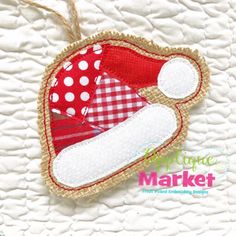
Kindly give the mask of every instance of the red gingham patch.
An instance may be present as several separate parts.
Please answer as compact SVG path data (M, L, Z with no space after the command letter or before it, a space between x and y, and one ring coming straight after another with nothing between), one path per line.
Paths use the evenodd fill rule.
M129 117L134 113L148 104L145 100L138 95L136 91L127 86L122 84L118 79L110 78L105 74L100 81L93 100L91 105L89 108L86 118L88 122L92 124L100 127L106 130L111 128L123 121Z

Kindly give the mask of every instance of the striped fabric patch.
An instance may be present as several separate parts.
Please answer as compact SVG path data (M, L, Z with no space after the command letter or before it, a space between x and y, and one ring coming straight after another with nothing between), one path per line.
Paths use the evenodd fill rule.
M103 132L103 130L99 128L89 124L89 123L85 121L83 122L74 118L72 118L51 112L51 130L56 154L57 154L63 149L69 146L87 139L94 137L102 132Z

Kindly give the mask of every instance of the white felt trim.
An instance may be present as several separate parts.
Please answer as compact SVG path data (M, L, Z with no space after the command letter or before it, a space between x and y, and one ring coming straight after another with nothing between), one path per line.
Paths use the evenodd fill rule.
M176 99L182 99L192 94L196 91L199 82L199 78L198 73L195 67L187 60L183 58L174 58L165 63L161 69L161 70L158 76L158 88L168 97Z
M152 104L141 109L130 118L111 129L95 137L73 145L62 150L54 161L53 164L53 173L58 182L71 187L78 187L107 176L143 156L147 148L151 148L158 147L171 137L177 128L177 120L174 110L166 106L159 104Z

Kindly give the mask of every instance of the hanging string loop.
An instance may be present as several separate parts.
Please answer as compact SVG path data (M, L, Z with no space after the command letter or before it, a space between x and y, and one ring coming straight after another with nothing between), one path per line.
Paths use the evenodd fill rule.
M44 5L38 3L31 0L18 0L21 2L29 5L36 8L42 9L50 13L52 13L57 20L64 28L67 34L68 39L70 43L77 41L81 39L80 27L79 25L78 14L76 9L75 0L67 0L68 4L69 11L71 15L71 22L69 22L66 18L56 11Z

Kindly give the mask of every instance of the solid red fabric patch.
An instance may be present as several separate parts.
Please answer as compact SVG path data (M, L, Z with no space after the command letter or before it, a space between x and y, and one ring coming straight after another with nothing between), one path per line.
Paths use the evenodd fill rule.
M139 110L148 104L145 100L138 95L137 92L126 85L121 83L120 81L114 78L110 78L109 75L105 74L100 81L98 88L96 90L95 95L87 114L86 119L89 123L102 128L105 130L109 129L122 122Z
M138 89L146 87L151 86L157 85L157 78L162 66L167 60L156 60L142 55L128 48L116 46L107 45L104 51L104 56L101 65L101 69L107 72L111 76L118 79L128 86L134 89Z

